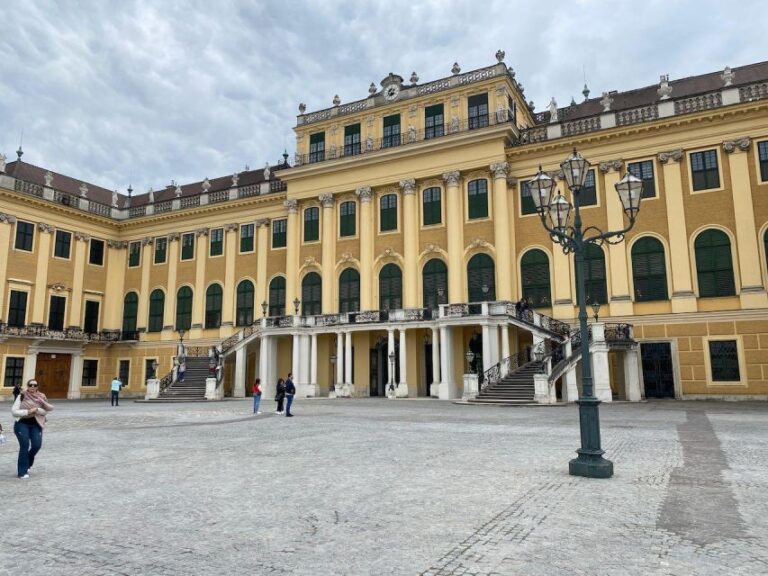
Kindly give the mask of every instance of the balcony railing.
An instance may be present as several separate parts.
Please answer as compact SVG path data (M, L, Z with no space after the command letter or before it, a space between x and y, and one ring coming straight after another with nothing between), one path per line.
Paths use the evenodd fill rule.
M0 323L0 335L24 338L33 338L53 340L85 341L98 342L115 342L121 339L121 332L118 330L104 330L100 332L91 333L78 328L67 328L60 330L50 328L44 325L35 325L13 326L4 323Z

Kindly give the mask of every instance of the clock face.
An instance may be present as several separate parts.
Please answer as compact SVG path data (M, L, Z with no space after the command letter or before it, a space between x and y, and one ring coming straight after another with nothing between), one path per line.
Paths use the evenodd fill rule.
M393 100L398 97L399 91L399 87L396 85L391 85L386 88L384 93L386 100Z

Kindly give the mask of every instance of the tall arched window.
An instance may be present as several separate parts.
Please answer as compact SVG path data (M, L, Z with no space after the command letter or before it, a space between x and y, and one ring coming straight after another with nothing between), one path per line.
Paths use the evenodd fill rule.
M206 290L205 311L205 328L219 328L221 324L222 310L222 302L223 292L221 286L218 284L213 284Z
M485 179L469 181L468 186L468 219L484 218L488 216L488 185Z
M238 285L236 291L236 326L248 326L254 323L254 296L255 292L254 285L251 281L246 279L241 281Z
M176 330L189 330L191 327L192 309L193 293L191 288L187 286L182 286L177 293L176 318Z
M281 276L273 278L269 286L269 316L285 316L286 284L285 278Z
M468 294L469 302L474 302L493 301L496 299L495 290L495 266L491 257L486 254L480 253L472 257L468 263L467 268Z
M384 310L398 309L402 308L402 273L400 269L397 265L391 263L385 265L381 270L379 276L379 309Z
M397 228L397 194L386 194L380 198L380 231L382 232L396 230Z
M639 302L661 300L666 300L668 295L664 247L658 239L651 237L645 237L635 242L631 251L635 300Z
M602 304L607 303L607 294L606 271L605 260L603 250L599 247L592 244L588 244L585 251L584 258L585 282L585 294L587 306L595 302Z
M302 279L302 295L301 299L302 309L302 315L318 315L322 313L322 283L320 275L315 272L310 272Z
M696 239L694 245L696 257L697 274L700 297L718 297L735 295L735 286L730 241L728 236L722 231L711 229L702 232Z
M536 248L525 253L521 260L521 268L522 296L527 299L530 306L535 307L547 307L551 306L551 290L549 260L547 254L543 251Z
M354 268L347 268L341 274L339 278L339 312L342 313L359 311L360 306L360 280L359 273Z
M439 259L435 258L428 261L425 265L422 272L423 296L423 305L425 308L434 309L438 308L439 304L448 304L447 275L447 268L444 262Z
M130 340L136 339L137 325L138 299L138 295L134 292L129 292L124 298L124 304L122 325L123 339Z
M158 288L152 291L150 296L149 305L148 332L158 332L162 331L164 322L165 295L163 290Z

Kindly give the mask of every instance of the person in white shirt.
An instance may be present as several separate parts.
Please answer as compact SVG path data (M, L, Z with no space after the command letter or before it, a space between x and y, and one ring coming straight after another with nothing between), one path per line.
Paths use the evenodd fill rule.
M122 387L122 383L120 379L116 376L111 383L111 406L119 406L119 393Z
M12 414L16 420L14 427L14 432L19 442L20 448L17 464L17 473L19 478L29 478L29 472L42 445L43 430L45 426L47 413L53 410L53 406L48 402L46 397L39 389L38 383L35 379L31 379L14 402L12 409Z

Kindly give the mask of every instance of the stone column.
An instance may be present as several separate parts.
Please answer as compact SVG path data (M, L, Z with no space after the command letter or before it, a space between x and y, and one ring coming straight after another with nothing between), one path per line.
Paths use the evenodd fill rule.
M447 228L450 232L447 236L448 268L448 303L458 303L464 300L463 280L464 276L463 257L464 244L463 233L463 200L460 185L460 174L457 170L443 174L443 178L446 184L446 210L447 214L446 221Z
M440 349L439 332L438 328L432 327L432 367L433 377L432 382L428 390L430 396L436 397L439 395L440 373L441 366L440 357Z
M609 303L610 316L632 315L633 311L633 304L629 293L628 264L626 246L623 242L619 244L608 245L608 256L610 264L611 291ZM625 226L625 218L622 205L615 190L615 184L619 182L621 176L620 171L623 167L622 159L599 163L599 169L604 175L604 193L607 216L607 226L609 230L622 230Z
M500 327L501 331L501 359L507 359L510 355L509 329L507 325L505 325Z
M286 269L286 302L288 307L293 300L299 295L298 278L296 272L299 268L300 230L298 211L298 203L296 199L289 199L284 201L284 205L288 211L287 226Z
M234 385L233 392L233 397L242 398L246 396L246 377L247 373L246 350L245 346L242 346L236 350L235 355Z
M389 358L391 353L392 355L395 351L395 338L393 329L387 330L388 336L387 359L386 357L388 379L387 380L387 390L389 384L395 382L395 377L394 368Z
M169 234L168 241L168 269L167 290L165 300L164 325L163 330L173 331L175 327L176 297L177 289L177 275L179 259L180 241L180 234L177 232ZM125 266L126 255L123 255L122 260Z
M419 212L417 200L417 188L415 179L400 180L403 200L404 258L403 283L403 308L415 308L420 306L420 299L418 295L418 272L419 234Z
M341 396L339 393L342 387L344 380L344 345L343 343L344 335L343 331L336 334L337 340L337 348L336 353L337 359L336 368L337 372L336 377L337 396Z
M350 332L345 333L345 366L344 383L351 388L354 384L352 368L353 368L352 355L353 354L352 347L352 338L353 334Z
M626 399L629 401L640 401L642 396L640 382L638 360L638 354L637 349L629 349L624 352L623 356L624 378L626 390Z
M195 251L195 287L193 301L191 332L190 339L199 338L201 335L201 330L204 326L205 298L206 285L205 282L205 272L208 255L208 240L209 228L201 228L195 231L196 240Z
M7 274L7 264L11 253L10 250L11 225L17 222L16 217L5 213L0 213L0 224L5 223L8 225L0 225L0 258L2 258L2 263L0 263L0 321L6 317L7 312L5 303L5 299Z
M742 308L765 308L768 304L768 299L763 283L757 230L755 224L754 208L747 153L751 144L750 138L742 137L737 140L723 142L723 149L727 155L730 169L730 185L734 208L735 220L736 243L738 250L739 270L741 282L740 299Z
M373 280L374 236L376 232L372 211L373 207L372 203L373 195L370 185L357 188L356 193L360 200L360 224L359 228L360 246L360 298L361 310L371 310L373 306Z
M225 262L225 273L223 290L222 311L222 321L220 335L223 338L227 336L232 332L230 328L235 325L235 307L236 281L235 274L236 258L238 250L238 233L239 227L237 223L231 223L224 226L225 234L225 246L224 250Z
M84 270L86 255L86 249L90 240L90 236L81 232L75 232L73 235L75 240L74 247L74 261L72 283L72 290L69 305L69 316L68 327L83 327L84 323L82 319Z
M490 328L487 324L482 326L482 347L483 351L482 364L482 371L484 372L489 369L492 365L492 358L490 336Z
M566 371L562 378L562 401L567 403L574 402L578 399L578 391L576 369L576 363L575 365ZM564 358L570 358L573 352L572 349L572 343L569 339L565 344L564 351Z
M605 340L605 323L593 323L592 328L593 339L590 349L592 360L592 373L593 377L594 393L597 398L604 402L612 402L612 393L610 385L610 373L608 355L609 350Z
M673 312L694 312L698 309L693 289L691 274L690 255L685 218L682 183L681 167L680 162L686 156L682 149L659 153L658 157L663 166L663 175L665 187L665 194L670 252L670 267L672 274L672 285L673 291L671 300Z
M439 385L439 399L444 400L453 399L457 397L457 387L454 376L453 345L453 338L452 327L441 326L440 331L441 379Z
M318 381L317 348L317 334L313 333L310 337L311 341L310 346L310 377L307 389L307 396L312 397L319 396L318 392L319 388Z
M292 366L291 371L293 375L294 384L299 381L301 370L301 348L300 335L297 333L292 333Z
M322 208L322 260L321 264L322 290L322 313L330 313L334 309L336 281L335 264L335 255L336 223L334 205L334 199L332 194L321 194L319 198Z
M256 263L255 310L261 313L261 306L263 302L268 302L267 296L268 292L267 277L267 263L269 247L269 237L268 237L270 222L269 218L260 219L255 222L257 232L256 245L257 258Z
M35 271L35 279L33 303L30 312L31 323L41 325L46 324L45 312L46 308L47 282L48 268L51 252L50 247L52 235L55 233L55 228L49 224L43 223L38 223L37 246L37 263Z
M496 253L497 279L497 292L496 296L498 300L513 300L514 275L515 269L512 265L512 257L510 239L514 237L514 231L510 228L507 184L508 162L499 162L489 165L493 176L493 196L494 242Z
M409 386L407 380L407 354L406 333L406 329L399 329L399 336L400 343L399 350L399 357L400 379L396 391L396 396L399 398L404 398L409 396Z

